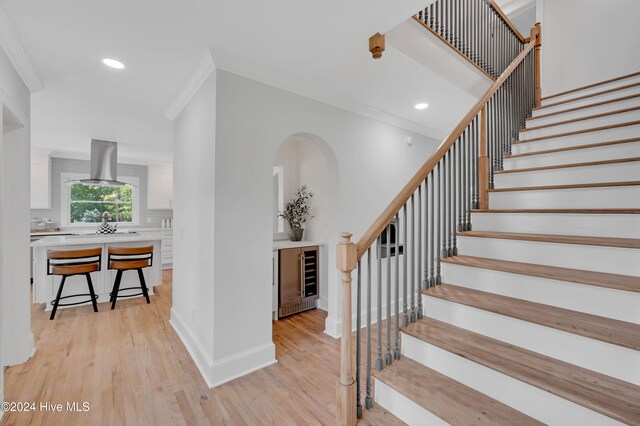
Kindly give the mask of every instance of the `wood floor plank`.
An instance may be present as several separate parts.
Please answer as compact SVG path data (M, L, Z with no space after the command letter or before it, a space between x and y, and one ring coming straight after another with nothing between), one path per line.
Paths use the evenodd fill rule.
M487 238L531 241L565 244L601 246L634 249L640 249L640 239L628 238L586 236L564 235L520 233L496 232L486 231L464 231L457 234L459 236L465 237Z
M640 277L606 273L573 269L560 267L502 260L497 259L458 255L451 257L441 259L441 262L456 265L497 271L549 279L625 291L640 293Z
M403 329L405 333L487 367L507 375L627 424L640 424L640 387L633 384L558 360L430 318L425 318Z
M504 170L495 171L494 174L507 174L523 172L539 171L560 169L569 168L585 167L594 166L616 164L635 162L640 162L640 157L630 157L628 158L624 158L608 160L593 161L589 162L560 164L556 165L535 167L523 168L519 168Z
M32 326L36 347L35 355L25 363L7 368L5 374L5 401L46 401L65 404L69 401L88 401L91 411L84 413L20 412L5 413L0 425L139 425L250 425L263 424L286 425L335 425L336 400L335 391L339 377L340 341L324 334L325 312L317 309L273 322L273 338L276 348L278 363L212 389L208 388L183 343L168 322L170 315L172 287L172 272L163 271L163 284L155 287L149 306L140 298L119 301L115 310L111 311L108 304L99 304L99 313L94 313L89 305L60 310L54 321L50 321L42 305L32 305ZM402 421L376 405L373 410L365 410L361 425L403 425Z
M379 372L375 372L375 377L414 402L450 424L457 425L543 425L540 422L477 391L451 379L407 357L403 357L392 365Z
M422 291L425 295L491 312L575 334L635 350L640 350L640 325L584 313L481 291L448 284L444 284Z

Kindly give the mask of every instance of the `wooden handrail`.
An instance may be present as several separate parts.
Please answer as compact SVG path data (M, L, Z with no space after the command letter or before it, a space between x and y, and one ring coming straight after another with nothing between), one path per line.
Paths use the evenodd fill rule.
M526 43L530 42L530 38L525 38L518 30L509 19L499 6L495 0L489 0L488 4L489 3L496 11L519 39L522 43Z
M391 221L431 172L472 121L484 107L489 100L536 45L536 41L541 29L537 26L531 29L530 41L522 51L489 88L464 117L445 140L441 144L436 151L424 164L386 208L359 240L357 244L357 259L361 258L371 246Z

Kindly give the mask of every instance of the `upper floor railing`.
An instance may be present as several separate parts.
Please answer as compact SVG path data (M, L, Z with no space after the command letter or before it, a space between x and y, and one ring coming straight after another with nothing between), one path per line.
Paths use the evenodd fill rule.
M493 0L437 0L416 14L413 18L477 66L493 79L497 78L517 56L528 41L518 31Z
M473 58L481 58L490 71L502 70L493 83L432 155L356 243L351 242L351 234L345 233L337 248L337 267L341 271L342 291L342 328L340 382L338 386L338 425L354 425L363 408L372 408L372 369L382 370L400 357L400 328L420 319L423 313L421 292L442 282L441 258L457 255L457 234L471 229L471 210L488 208L488 193L493 183L493 172L501 169L504 155L511 153L511 146L533 109L540 101L539 58L541 43L541 31L538 23L531 31L528 44L518 48L513 59L506 65L491 54L493 47L482 50ZM447 7L458 4L487 4L482 0L438 0L446 5L442 28L460 28L460 24L451 24L448 20L461 18ZM355 309L356 328L355 353L352 342L352 273L356 270ZM459 46L465 40L460 35ZM450 34L461 34L457 29Z

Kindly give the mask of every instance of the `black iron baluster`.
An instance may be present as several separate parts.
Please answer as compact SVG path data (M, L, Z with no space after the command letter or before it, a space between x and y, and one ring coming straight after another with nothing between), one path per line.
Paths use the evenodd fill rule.
M409 270L411 271L410 297L411 301L410 318L410 322L416 322L415 307L415 281L414 277L415 259L415 235L416 231L415 216L415 208L414 193L411 196L411 213L412 225L410 235L411 240L410 255L410 266Z
M417 306L415 314L416 320L422 318L422 309L421 286L421 282L422 270L421 266L422 262L422 237L421 233L422 221L422 208L421 204L422 196L421 184L417 190L417 229L416 236L417 240L416 251L416 268L414 278L416 282L416 304Z

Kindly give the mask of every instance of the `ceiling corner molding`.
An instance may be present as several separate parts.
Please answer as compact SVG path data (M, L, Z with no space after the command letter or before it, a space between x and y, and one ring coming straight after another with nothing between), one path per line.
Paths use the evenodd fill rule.
M176 118L197 92L202 85L210 75L216 68L210 51L208 49L201 61L194 70L184 86L182 88L164 114L166 118L172 121Z
M3 105L9 110L20 123L24 127L28 126L29 122L29 118L27 114L21 109L17 102L10 96L0 87L0 107Z
M0 5L0 45L28 89L32 93L44 90L44 86L38 77L10 21L3 8Z

